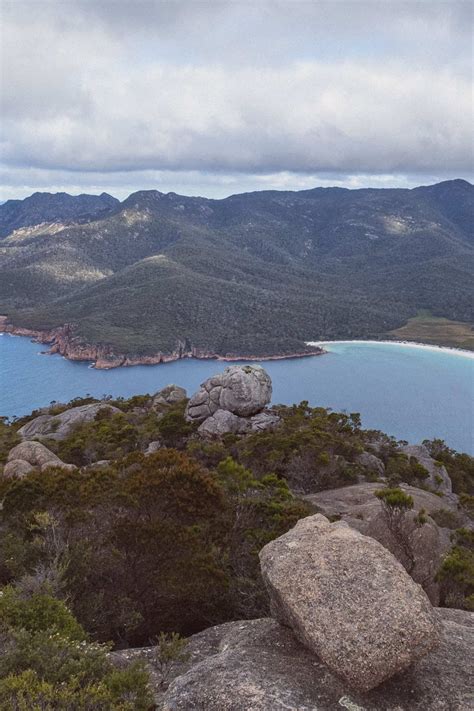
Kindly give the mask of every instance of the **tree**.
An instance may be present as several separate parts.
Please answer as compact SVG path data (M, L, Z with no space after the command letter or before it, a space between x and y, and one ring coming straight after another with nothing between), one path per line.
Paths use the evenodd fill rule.
M414 505L414 501L412 497L399 488L387 488L380 490L375 490L375 495L381 502L387 525L395 540L406 560L405 566L408 573L412 573L416 563L413 546L413 534L416 526L424 524L423 514L419 517L415 519L415 527L414 529L406 515L412 510Z
M453 546L443 561L436 578L441 584L441 595L443 604L449 607L459 607L474 611L474 531L464 528L456 530L452 536Z
M168 634L162 632L157 639L154 652L155 657L154 662L160 677L160 686L166 689L172 668L173 664L187 661L189 654L186 649L187 645L187 640L175 632Z

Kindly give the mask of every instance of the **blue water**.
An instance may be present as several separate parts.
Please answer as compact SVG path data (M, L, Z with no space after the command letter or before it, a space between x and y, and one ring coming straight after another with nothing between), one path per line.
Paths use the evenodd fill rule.
M426 438L441 437L450 447L474 454L474 359L453 353L416 348L407 348L394 344L345 343L330 345L330 353L319 357L267 362L263 364L273 379L273 402L289 404L306 399L311 405L329 407L339 411L361 412L363 427L380 429L398 438L417 443ZM57 356L40 355L43 346L31 342L26 338L3 335L0 340L0 415L9 416L25 414L54 400L62 402L88 394L98 397L108 394L127 397L135 394L155 392L165 385L175 382L192 394L204 379L222 370L227 364L216 361L187 360L155 366L139 366L102 371L92 369L85 363L74 363Z

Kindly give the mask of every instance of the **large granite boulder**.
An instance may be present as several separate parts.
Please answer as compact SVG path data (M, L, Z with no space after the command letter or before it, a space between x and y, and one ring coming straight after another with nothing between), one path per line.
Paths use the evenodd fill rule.
M201 422L212 415L218 410L225 410L241 417L248 417L261 412L271 399L272 389L270 377L261 366L254 365L228 366L222 373L212 377L202 383L200 390L191 397L186 409L186 417L188 421Z
M120 665L142 659L151 673L151 684L157 708L167 711L332 711L338 709L352 711L460 711L474 708L473 677L474 613L440 609L435 611L441 627L441 641L439 646L407 669L366 694L355 692L295 638L291 631L271 619L264 619L230 622L208 629L189 638L187 649L189 659L172 665L170 688L163 687L154 659L154 648L131 649L112 653L111 658Z
M452 483L448 473L445 467L430 456L428 449L423 445L405 445L400 449L407 457L414 457L427 471L429 476L425 481L426 484L436 491L444 493L452 493Z
M318 514L300 520L293 529L265 546L260 553L262 575L270 595L272 615L292 629L301 642L355 689L366 692L408 667L436 646L439 638L437 623L427 596L390 552L373 539L362 535L343 522L330 523L324 516Z
M120 412L120 410L106 403L100 402L71 408L57 415L50 415L46 414L38 416L26 424L18 430L18 434L25 440L31 440L39 438L46 438L58 440L65 439L78 425L89 422L94 420L99 412L106 411L111 414L115 414Z
M26 441L15 446L9 453L7 457L7 461L20 460L28 462L32 467L41 467L46 464L53 466L56 465L60 465L63 463L61 459L40 442L32 441Z
M164 407L172 405L184 400L187 398L187 393L185 389L175 384L170 384L159 391L153 396L152 405L153 408Z
M35 469L43 471L52 467L58 467L63 469L72 470L76 469L75 465L65 463L55 454L38 441L25 441L15 446L9 453L7 458L7 462L3 470L3 475L11 477L23 477Z
M18 459L14 459L16 460L7 461L3 468L3 472L2 473L4 477L13 478L21 478L25 476L34 470L34 468L31 464L24 460Z

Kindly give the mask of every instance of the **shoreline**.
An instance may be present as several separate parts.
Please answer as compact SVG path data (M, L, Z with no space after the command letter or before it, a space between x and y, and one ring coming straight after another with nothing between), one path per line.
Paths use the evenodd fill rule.
M474 351L453 347L455 346L444 346L413 341L387 340L389 339L379 340L373 340L354 339L350 340L316 341L307 341L306 344L312 346L329 347L334 344L346 345L355 344L380 345L396 345L402 347L415 348L429 350L433 352L444 352L474 360Z
M46 355L60 355L68 360L90 363L89 367L100 370L107 370L119 367L130 367L138 365L157 365L185 359L212 360L227 362L253 362L289 359L323 355L326 351L319 346L314 346L315 350L284 354L277 354L261 356L221 355L206 351L195 347L187 348L185 342L178 342L176 350L170 353L157 352L153 354L140 356L117 353L109 346L103 346L88 344L83 342L75 336L73 326L69 324L50 330L38 330L15 326L9 322L6 316L0 314L0 335L4 333L14 337L26 337L36 343L44 344L49 346L49 350L42 353Z
M94 369L103 370L140 365L157 365L185 359L212 360L223 362L261 362L293 359L318 356L329 353L331 345L349 345L353 344L380 345L396 345L400 347L424 349L434 352L444 352L474 360L474 351L453 347L412 341L363 339L345 339L313 341L305 341L305 345L318 350L297 352L286 354L276 354L259 356L255 355L244 356L231 354L225 356L188 346L183 342L178 342L176 349L170 353L157 352L153 354L140 356L114 352L112 347L87 344L74 335L74 329L71 323L48 331L15 326L9 322L7 316L0 315L0 336L4 333L8 335L28 338L36 343L48 345L50 350L42 352L47 355L60 355L70 361L86 362Z

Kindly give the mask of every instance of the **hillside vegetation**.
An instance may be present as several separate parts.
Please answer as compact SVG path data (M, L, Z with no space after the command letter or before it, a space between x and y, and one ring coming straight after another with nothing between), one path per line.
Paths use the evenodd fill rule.
M474 458L451 451L440 439L424 443L439 473L447 471L455 494L443 493L441 475L430 486L429 471L412 456L404 455L399 443L380 432L362 430L358 413L344 414L302 404L271 408L280 419L275 429L240 436L228 433L212 440L201 436L195 423L185 420L186 397L177 402L162 401L168 387L156 395L102 401L92 420L73 423L60 439L42 437L42 443L21 440L20 428L33 422L39 411L12 422L0 421L0 633L3 646L0 667L0 708L117 709L153 709L146 669L138 662L113 668L108 650L152 644L154 678L160 694L165 689L166 669L186 650L181 637L230 620L261 618L269 613L269 603L257 557L261 548L293 527L299 519L321 510L332 520L341 519L341 513L332 514L324 495L349 505L353 494L344 499L344 492L365 489L369 502L353 511L350 526L370 526L372 519L390 528L395 553L412 576L444 606L474 609L474 564L471 514L474 490ZM12 472L13 452L37 446L57 460ZM59 416L72 408L95 405L92 397L47 407L46 412L59 426Z
M335 188L290 192L269 191L236 195L223 200L186 197L154 191L136 192L120 204L108 196L96 197L87 216L84 198L74 213L69 200L57 202L57 196L8 202L0 207L0 222L4 237L0 241L0 310L16 325L46 330L69 322L83 342L107 345L125 354L171 353L180 341L185 347L225 355L266 355L304 351L304 341L343 338L377 338L399 328L424 308L436 317L468 325L473 323L473 186L462 179L411 190L350 190ZM437 340L438 330L431 332L428 324L421 337Z

